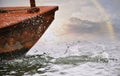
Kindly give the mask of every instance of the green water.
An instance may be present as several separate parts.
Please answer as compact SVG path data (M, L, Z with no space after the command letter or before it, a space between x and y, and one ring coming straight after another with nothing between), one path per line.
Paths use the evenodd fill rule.
M106 58L98 57L100 56L92 57L88 55L74 56L61 57L57 58L55 58L51 57L46 54L44 54L40 55L28 56L13 60L6 61L2 61L0 64L0 74L1 76L8 75L22 76L38 74L40 75L48 72L54 72L58 70L53 69L55 70L51 70L52 66L50 65L72 65L70 66L77 65L75 66L79 65L89 63L87 62L94 63L105 64L109 63L110 60ZM114 61L114 60L115 59L111 60ZM45 75L48 76L50 75Z
M40 71L37 69L47 67L48 64L51 59L51 57L46 57L48 56L44 57L44 55L37 55L35 56L30 56L17 59L8 61L4 61L0 63L0 75L22 75L26 74L24 75L28 74L31 75L37 73L44 73L45 71L46 70L42 71Z

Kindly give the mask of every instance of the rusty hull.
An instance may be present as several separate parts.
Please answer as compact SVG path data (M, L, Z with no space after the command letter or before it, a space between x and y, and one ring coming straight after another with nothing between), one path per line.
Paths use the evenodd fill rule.
M13 11L6 13L0 13L0 58L3 59L8 59L12 57L13 58L17 56L19 56L25 54L38 40L43 34L48 27L54 19L55 11L59 9L58 8L57 6L40 6L42 7L38 7L40 8L40 12L34 13L27 13L27 10ZM26 7L2 7L2 9L9 10L19 9L24 8L28 8Z

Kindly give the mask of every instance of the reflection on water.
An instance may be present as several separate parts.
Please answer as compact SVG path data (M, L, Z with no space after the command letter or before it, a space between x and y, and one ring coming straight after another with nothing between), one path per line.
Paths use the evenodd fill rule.
M8 61L4 61L0 63L0 71L1 75L28 75L26 74L31 75L37 73L41 73L41 74L45 72L48 68L45 67L47 67L48 63L51 59L52 58L44 55L37 55L35 56L29 56L18 59ZM46 69L42 70L40 69L42 68L46 68Z
M70 1L64 0L35 0L37 1L36 5L58 5L60 10L56 12L55 20L54 21L39 41L27 54L28 55L33 55L13 60L8 61L0 62L0 75L20 75L27 76L25 75L40 76L120 76L120 45L119 38L120 36L119 31L120 33L119 23L120 19L119 18L119 10L114 19L117 23L112 23L113 18L111 14L109 16L109 13L102 7L100 3L95 0L75 0L77 1L69 0ZM1 0L0 2L0 6L11 5L9 6L22 5L28 5L26 0L21 0L20 3L18 2L15 3L16 0L11 0L12 3L9 2L9 0ZM106 2L103 6L107 6L106 4L108 0L98 0L103 3ZM114 2L118 1L117 0L112 0L112 4L114 8ZM116 10L115 8L112 12L113 16ZM113 9L112 7L111 10ZM117 39L118 36L118 41Z
M51 54L47 53L44 53L40 55L36 55L28 56L13 60L5 61L0 62L0 75L24 75L22 76L30 75L37 76L35 75L46 76L62 76L60 75L71 76L69 75L77 76L81 75L82 76L86 75L87 76L91 75L94 76L118 76L120 73L119 74L120 68L120 62L119 51L116 50L120 50L120 46L116 45L113 42L112 45L104 46L103 44L99 44L88 42L82 42L78 41L76 42L72 42L72 43L68 45L64 44L62 44L67 46L64 46L68 48L64 49L60 48L59 49L63 50L61 52L63 52L63 57L62 55L60 56L60 51L57 50L58 48L56 48L57 53L58 52L59 57L56 58L49 55ZM111 46L114 45L116 46ZM110 47L112 48L109 48Z
M100 57L93 58L86 55L82 56L72 56L66 57L55 59L51 57L43 55L38 55L34 56L31 56L18 59L7 61L9 62L5 62L5 61L0 63L0 69L1 75L32 75L37 73L42 74L48 71L49 69L50 71L50 63L53 64L70 64L74 65L78 63L93 62L104 63L108 63L108 59Z

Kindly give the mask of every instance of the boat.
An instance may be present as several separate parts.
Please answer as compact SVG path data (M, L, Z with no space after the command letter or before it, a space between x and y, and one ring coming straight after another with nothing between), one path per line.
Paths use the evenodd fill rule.
M31 7L0 7L0 60L7 60L16 58L26 54L33 46L39 39L44 33L52 22L54 20L55 12L56 11L58 10L58 6L37 6L36 8L35 1L36 0L30 0L30 3Z

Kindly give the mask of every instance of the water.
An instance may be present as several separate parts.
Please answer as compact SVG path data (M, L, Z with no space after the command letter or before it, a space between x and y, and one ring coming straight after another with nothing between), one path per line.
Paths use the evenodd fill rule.
M47 57L42 57L45 55L40 55L38 56L29 56L18 59L12 60L5 62L7 61L2 62L0 67L1 75L18 75L16 76L21 75L31 75L37 73L43 73L46 71L44 70L42 71L38 69L41 68L47 67L47 62L52 58L45 56Z
M99 44L94 43L90 42L82 42L78 41L76 42L72 42L66 46L65 45L67 44L61 44L67 49L63 50L61 47L61 53L58 49L60 49L55 47L58 56L54 56L55 54L52 56L52 54L48 53L44 53L40 55L30 55L17 59L8 61L4 61L0 63L0 75L20 75L24 76L28 75L37 76L63 76L90 76L88 75L95 76L118 76L120 75L119 70L120 72L120 58L119 54L120 46L117 46L120 44L112 43L109 45L99 43ZM57 44L56 46L58 46ZM55 53L55 51L53 52Z
M43 0L45 1L35 0L37 1L37 5L58 5L59 9L56 13L55 19L49 28L42 37L31 50L27 53L25 57L20 58L13 60L0 62L0 76L6 76L10 75L25 76L120 76L120 40L120 36L119 31L120 33L119 22L120 18L119 17L119 10L117 10L116 3L119 0L114 0L112 3L113 5L111 9L109 5L109 0L98 0L99 1L93 0L77 0L75 1L71 0L67 1L63 0L58 1L54 0ZM1 0L0 2L0 6L5 6L5 5L9 6L22 5L29 5L27 1L21 0L20 2L16 2L15 4L15 0L11 0L11 2L8 1L10 0ZM104 4L108 1L108 5ZM110 11L114 9L114 11Z

